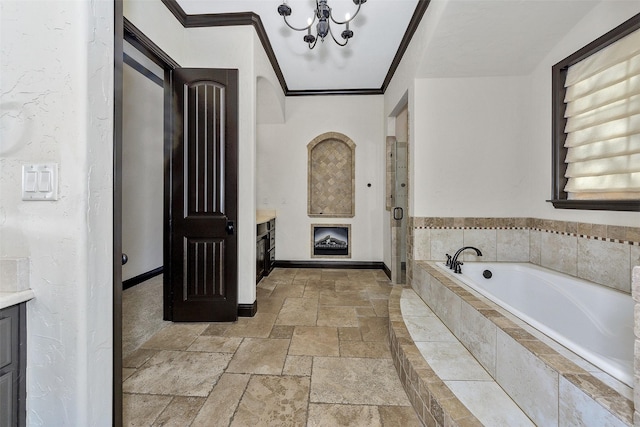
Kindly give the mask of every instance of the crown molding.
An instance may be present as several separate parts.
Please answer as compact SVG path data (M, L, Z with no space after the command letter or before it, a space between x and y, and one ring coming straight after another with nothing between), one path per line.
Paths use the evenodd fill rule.
M184 28L227 26L252 25L256 31L283 91L286 96L353 95L380 95L384 94L400 63L422 18L428 7L430 0L419 0L413 15L381 87L380 88L344 89L300 90L289 90L285 79L259 15L252 12L188 15L175 0L160 0L167 7L181 24Z
M419 0L413 15L393 60L381 88L382 93L385 92L393 77L412 39L414 34L418 27L430 3L430 0Z
M164 69L174 69L181 66L174 60L150 39L132 23L127 18L123 18L124 39L146 55L151 60Z

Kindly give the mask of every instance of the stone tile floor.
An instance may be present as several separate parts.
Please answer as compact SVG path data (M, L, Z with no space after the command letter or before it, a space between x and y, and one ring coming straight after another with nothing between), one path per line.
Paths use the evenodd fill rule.
M381 270L276 269L257 285L258 313L252 318L241 318L232 323L173 323L163 328L123 360L124 423L130 426L420 426L419 422L397 376L388 346L388 298L392 285Z

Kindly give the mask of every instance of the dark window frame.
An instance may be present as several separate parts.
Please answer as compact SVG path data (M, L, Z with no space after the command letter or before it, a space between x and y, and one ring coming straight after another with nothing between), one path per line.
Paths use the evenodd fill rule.
M640 28L640 14L637 14L617 27L582 48L559 62L552 67L552 199L547 201L552 203L555 208L568 209L627 211L640 211L640 200L569 200L567 194L564 190L567 180L564 176L567 168L565 161L567 150L564 145L567 136L564 131L566 123L564 115L566 107L564 100L566 91L564 86L568 68Z

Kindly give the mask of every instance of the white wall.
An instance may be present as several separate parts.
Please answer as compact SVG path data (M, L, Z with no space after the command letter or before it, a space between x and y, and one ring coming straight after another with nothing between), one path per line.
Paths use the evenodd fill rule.
M0 158L0 256L29 256L31 269L30 284L37 297L28 303L27 425L107 426L111 424L112 344L112 232L113 22L113 2L11 1L0 1L0 73L1 113ZM20 165L30 162L55 162L59 164L59 200L51 202L22 202L20 194Z
M551 195L551 67L558 62L640 12L640 1L603 1L597 6L581 21L568 31L566 35L537 67L532 74L530 88L527 97L530 101L528 115L530 119L527 126L529 139L526 153L528 172L531 178L530 216L559 220L638 227L640 223L640 214L636 212L594 211L563 209L554 209L550 203L545 202Z
M414 143L410 148L414 160L413 179L410 191L413 199L414 216L455 216L498 217L525 216L528 197L528 181L523 169L526 135L524 131L525 117L523 98L527 93L526 78L512 77L493 78L421 79L415 81L414 106Z
M637 226L640 220L635 212L594 211L555 209L546 200L551 197L551 66L639 12L640 1L602 1L576 26L567 30L566 35L530 75L449 79L415 79L421 57L428 54L430 29L435 28L445 2L432 2L419 27L385 94L385 114L389 115L404 93L408 92L409 106L411 194L408 211L414 216L532 217L616 225Z
M122 176L122 251L128 255L129 261L122 268L122 279L126 280L151 271L163 265L164 157L164 117L163 108L164 92L163 88L125 63L123 69L123 111Z
M311 96L306 97L287 97L286 102L286 120L284 124L262 124L258 126L257 151L257 177L258 209L275 209L277 213L276 256L277 260L311 260L310 224L352 224L352 261L383 261L383 227L388 227L388 223L383 223L384 201L384 158L385 146L383 104L383 96ZM339 132L351 138L356 145L355 218L310 218L307 214L307 144L324 132Z

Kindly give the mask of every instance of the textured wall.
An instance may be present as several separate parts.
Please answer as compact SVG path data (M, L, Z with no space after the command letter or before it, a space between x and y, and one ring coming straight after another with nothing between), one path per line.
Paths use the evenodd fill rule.
M0 6L0 87L2 112L0 126L0 256L29 256L31 264L31 286L36 298L28 303L27 423L32 426L57 424L70 426L111 425L112 341L112 228L113 28L113 3L102 1L1 1ZM51 202L22 202L20 195L20 165L30 162L54 162L59 164L59 200Z

